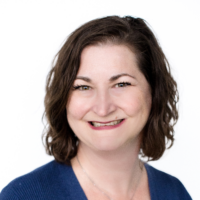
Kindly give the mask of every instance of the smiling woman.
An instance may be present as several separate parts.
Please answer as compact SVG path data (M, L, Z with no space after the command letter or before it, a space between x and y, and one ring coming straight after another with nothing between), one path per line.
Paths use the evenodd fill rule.
M45 116L48 122L46 131L44 135L47 153L54 156L55 160L43 166L28 174L18 178L5 187L0 195L0 199L66 199L70 200L85 199L118 200L122 199L155 200L191 200L190 196L179 180L152 167L139 159L139 155L150 160L158 160L163 154L169 141L173 146L174 136L174 126L178 119L177 103L178 99L177 85L170 72L170 68L166 58L154 35L143 19L127 16L122 18L117 16L111 16L94 20L83 25L72 33L56 56L56 61L49 74L47 80L45 102Z
M132 152L136 146L131 144L135 143L139 147L140 139L139 135L147 122L151 108L151 90L149 85L143 74L140 71L137 65L136 58L133 52L129 48L124 45L106 44L102 45L92 45L87 47L82 51L79 70L77 74L78 79L75 79L74 84L75 89L71 94L70 99L66 108L67 112L67 117L69 125L80 140L79 149L91 147L94 150L119 150L129 143L133 147Z

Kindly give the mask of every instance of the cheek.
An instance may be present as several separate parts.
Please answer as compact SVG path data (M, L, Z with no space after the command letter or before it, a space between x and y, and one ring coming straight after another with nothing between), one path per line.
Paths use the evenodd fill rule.
M146 115L148 116L150 112L151 106L151 98L148 94L146 95L140 92L133 92L135 93L130 93L125 97L124 95L123 101L123 105L122 103L123 109L129 117L133 117L139 114L140 113L142 115Z
M132 117L138 113L142 108L141 101L140 103L140 98L135 93L133 94L130 93L128 94L122 97L124 98L120 100L122 100L121 103L121 107L124 111L129 117Z
M67 113L68 122L70 119L68 118L75 119L82 119L87 112L89 108L88 100L87 102L86 99L78 97L75 94L70 97L69 102L66 107Z

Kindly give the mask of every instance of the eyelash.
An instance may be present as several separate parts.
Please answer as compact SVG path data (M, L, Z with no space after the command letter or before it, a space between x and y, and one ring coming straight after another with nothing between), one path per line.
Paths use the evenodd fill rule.
M75 85L77 86L73 86L74 91L75 90L79 90L77 89L81 90L85 90L82 88L85 87L89 88L89 86L85 85ZM83 89L80 89L81 88Z
M121 84L125 85L123 86L125 87L131 85L131 83L127 82L122 82L115 84L119 86Z
M88 89L83 89L83 87L91 88L89 87L91 86L83 85L75 85L77 86L73 86L74 91L75 90L79 90L78 89L83 91L86 90L90 90ZM116 86L119 87L121 87L118 85L123 84L123 87L126 87L132 84L128 82L119 82L121 83L117 83Z

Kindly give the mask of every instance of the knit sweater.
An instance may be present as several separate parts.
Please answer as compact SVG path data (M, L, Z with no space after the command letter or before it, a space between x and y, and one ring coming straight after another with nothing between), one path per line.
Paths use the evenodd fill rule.
M55 161L51 161L51 162L45 165L40 167L33 171L14 180L10 183L1 191L0 196L0 200L88 200L84 193L77 179L71 166L59 163ZM151 200L191 200L190 196L180 181L176 178L172 176L158 170L147 164L144 165L147 171L148 177Z

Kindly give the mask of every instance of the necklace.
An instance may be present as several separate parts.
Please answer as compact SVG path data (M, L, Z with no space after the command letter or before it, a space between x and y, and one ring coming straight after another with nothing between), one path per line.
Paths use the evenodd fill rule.
M96 184L89 176L82 166L79 160L78 155L76 157L79 164L82 170L87 177L90 181L102 194L108 198L108 199L113 200L111 197L102 190L101 190L99 186L97 185ZM132 196L130 200L133 200L135 193L140 181L143 169L143 165L142 164L142 169L140 170L142 170L140 175L137 181L137 183Z

